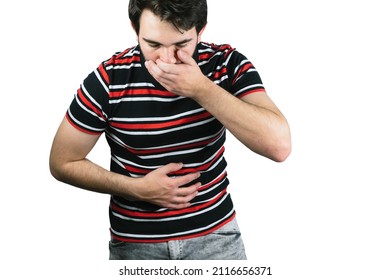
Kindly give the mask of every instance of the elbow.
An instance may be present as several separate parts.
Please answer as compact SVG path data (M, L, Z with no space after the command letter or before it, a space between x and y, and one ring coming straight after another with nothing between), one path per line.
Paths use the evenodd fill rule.
M291 153L292 148L291 139L291 135L290 130L288 125L284 126L286 127L282 131L278 136L273 142L274 143L273 148L272 160L279 163L283 162L288 158Z
M289 144L285 144L274 151L274 152L270 158L274 161L279 163L284 162L288 158L291 153L291 145Z
M279 163L284 162L288 158L291 153L292 148L291 143L291 139L289 135L288 136L279 138L268 145L268 149L267 150L263 155L272 160Z
M51 174L56 180L61 181L61 173L58 168L57 168L55 164L53 164L50 160L49 165L49 169Z
M287 141L286 142L270 145L269 145L267 149L250 149L254 152L271 160L279 163L284 162L289 156L291 152L291 142Z
M285 161L289 156L291 153L292 148L291 141L291 137L289 132L288 135L279 140L277 145L275 145L273 156L272 160L273 160L280 163Z
M58 162L51 156L49 160L49 169L52 176L57 180L62 182L64 179L63 172L61 167L62 165Z

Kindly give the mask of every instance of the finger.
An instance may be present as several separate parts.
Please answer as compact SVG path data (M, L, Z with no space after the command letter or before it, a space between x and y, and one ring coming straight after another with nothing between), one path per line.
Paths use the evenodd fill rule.
M198 172L194 173L189 173L189 174L178 177L176 177L173 179L177 182L175 182L178 186L182 186L187 184L199 178L200 177L200 173Z
M164 206L164 207L174 210L178 210L190 207L191 205L191 203L171 203Z
M155 62L151 61L147 61L146 63L145 61L145 66L152 77L167 89L169 90L170 86L172 83L172 77L175 77L176 75L169 74L164 72Z
M185 52L186 51L180 50L177 53L177 55L180 61L185 64L193 65L197 65L196 61L192 58L192 56Z
M193 199L198 193L198 189L201 187L201 183L199 182L187 187L179 188L176 193L176 196L179 197L183 198L183 202L186 198L188 202L189 201Z
M161 60L162 59L157 59L156 62L157 67L161 70L162 70L163 73L167 75L177 75L179 72L180 71L177 64L173 64L167 63Z
M198 187L196 185L192 191L191 189L191 192L185 195L177 195L172 198L170 202L174 204L186 204L188 208L191 204L191 201L197 196L199 192L197 191Z
M158 169L162 174L168 175L168 174L176 172L183 168L183 163L170 163L168 164L163 166Z
M162 70L157 66L157 64L153 61L150 60L145 62L145 66L149 72L153 77L158 76L162 74Z

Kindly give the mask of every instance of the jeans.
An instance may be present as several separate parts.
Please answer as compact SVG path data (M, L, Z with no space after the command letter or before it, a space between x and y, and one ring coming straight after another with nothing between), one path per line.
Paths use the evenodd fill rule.
M215 231L207 235L199 237L187 239L156 243L128 243L111 240L109 244L110 254L109 259L112 260L246 260L245 250L241 235L236 219L233 220Z

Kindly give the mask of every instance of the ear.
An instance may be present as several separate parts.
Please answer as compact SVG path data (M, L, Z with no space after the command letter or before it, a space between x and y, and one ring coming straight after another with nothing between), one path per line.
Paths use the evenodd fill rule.
M201 37L207 25L207 23L200 31L198 34L197 42L198 44L201 40Z

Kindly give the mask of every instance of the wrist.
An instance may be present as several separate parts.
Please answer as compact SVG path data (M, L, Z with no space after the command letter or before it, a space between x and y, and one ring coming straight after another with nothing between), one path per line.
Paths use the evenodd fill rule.
M194 92L194 94L192 98L197 102L201 104L205 102L211 97L210 94L214 91L214 87L216 86L210 79L205 76L204 75L204 79L198 83L196 88Z

